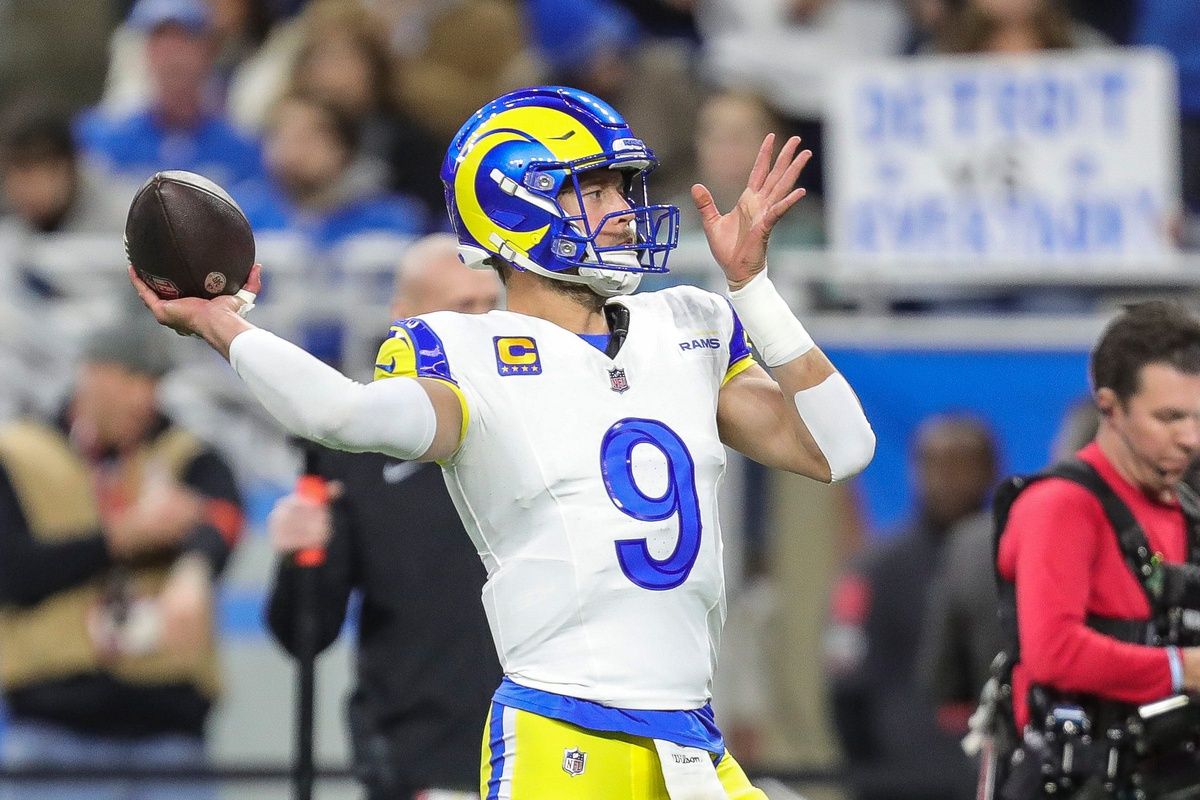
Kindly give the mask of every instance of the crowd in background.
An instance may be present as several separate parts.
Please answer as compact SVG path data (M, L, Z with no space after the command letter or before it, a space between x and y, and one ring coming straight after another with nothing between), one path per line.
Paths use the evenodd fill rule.
M96 3L7 3L0 11L6 34L0 54L6 249L18 232L120 231L120 181L135 186L165 164L206 174L233 192L257 231L295 230L322 250L368 230L408 235L446 229L438 172L444 147L463 120L480 104L503 90L538 83L572 84L610 99L654 148L663 162L654 190L669 198L702 175L726 194L763 129L799 130L817 155L805 178L811 195L821 196L824 93L840 65L875 57L948 53L1009 53L1151 44L1169 51L1179 63L1184 200L1193 212L1199 209L1200 23L1187 0L1063 4L1055 0L760 0L741 2L597 0L442 0L311 0L170 0ZM786 243L817 245L823 241L819 203L812 201Z
M521 85L562 83L586 89L612 102L663 160L651 191L681 206L683 245L701 233L686 188L701 180L723 209L734 201L765 132L799 132L816 155L802 180L811 194L776 230L772 247L817 250L828 240L822 209L824 93L832 75L847 64L875 57L1036 51L1150 45L1166 49L1178 64L1182 201L1172 233L1182 249L1200 248L1200 13L1194 0L390 0L45 0L0 2L0 306L51 308L67 293L26 264L40 245L66 233L121 238L128 203L138 185L160 168L185 169L208 175L230 191L260 237L289 236L335 281L349 247L374 235L400 241L448 229L438 169L447 143L467 116L491 97ZM967 796L970 767L954 746L978 680L937 670L928 649L941 615L926 619L926 599L950 589L935 578L943 546L959 530L988 528L980 516L1002 461L994 434L973 417L930 420L913 447L919 500L901 534L871 545L855 488L843 486L806 500L801 523L765 501L771 491L793 501L800 490L749 466L744 472L744 587L731 606L733 651L717 702L742 763L834 763L833 741L846 761L864 768L863 797ZM20 314L0 315L0 370L14 379L0 394L0 419L56 400L22 394L52 343L19 341ZM769 674L779 640L810 648L824 636L824 654L808 653L818 678L793 684ZM823 621L825 597L793 610L789 591L771 583L831 590L828 630L790 630L794 618ZM340 326L316 322L300 333L307 347L333 362L343 353ZM823 544L803 560L778 556L812 527ZM847 300L828 290L813 297L816 308L845 309ZM827 670L836 738L826 735L824 699ZM933 787L922 781L934 756L948 764ZM789 712L793 722L771 745L769 727ZM205 377L210 394L230 380Z

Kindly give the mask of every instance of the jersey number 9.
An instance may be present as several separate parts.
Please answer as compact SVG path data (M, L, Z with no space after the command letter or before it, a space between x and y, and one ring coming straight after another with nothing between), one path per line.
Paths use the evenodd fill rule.
M662 422L641 418L627 418L617 422L606 432L601 445L600 460L604 485L613 504L626 515L641 521L660 521L676 515L680 534L673 550L665 559L656 559L650 553L645 538L619 540L615 543L618 560L625 575L635 584L649 590L669 590L682 584L690 573L700 549L702 526L696 487L694 462L682 439ZM632 452L638 444L646 444L658 450L666 460L668 479L662 496L650 497L635 483L632 466Z

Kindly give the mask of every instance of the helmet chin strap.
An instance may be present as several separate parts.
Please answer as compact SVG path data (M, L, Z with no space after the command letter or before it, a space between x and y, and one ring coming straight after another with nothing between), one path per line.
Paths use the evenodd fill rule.
M491 243L496 247L501 257L518 268L554 280L585 285L600 297L608 298L630 294L637 289L642 277L641 273L604 269L600 267L579 267L576 274L547 270L494 234ZM639 262L636 252L611 253L606 259L596 259L600 263L610 263L622 266L637 266ZM589 246L590 255L596 256Z
M579 267L578 272L581 277L589 278L588 286L601 297L613 297L629 294L636 290L642 280L642 273L619 270L611 270L598 267ZM626 267L638 267L640 262L635 252L616 252L597 258L598 263Z
M599 267L588 267L580 266L577 271L581 277L589 278L587 285L598 295L606 298L630 294L639 287L642 277L642 272L632 272L625 269L610 270ZM586 249L586 256L599 264L636 269L641 265L637 252L625 251L610 252L602 255L595 251L593 244L589 242ZM633 236L637 236L636 223L631 219L628 226Z

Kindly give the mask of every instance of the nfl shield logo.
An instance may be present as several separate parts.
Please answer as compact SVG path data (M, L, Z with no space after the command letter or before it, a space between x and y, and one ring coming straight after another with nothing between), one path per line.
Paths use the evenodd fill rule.
M577 748L565 750L563 761L563 770L573 777L581 775L584 771L586 763L587 754Z
M622 393L626 391L630 388L625 372L623 368L613 368L608 371L610 379L610 388L615 392Z

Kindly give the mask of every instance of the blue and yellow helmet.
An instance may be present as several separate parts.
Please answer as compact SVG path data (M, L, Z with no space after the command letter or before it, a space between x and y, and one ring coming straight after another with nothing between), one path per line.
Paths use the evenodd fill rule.
M450 217L458 237L460 257L469 266L487 268L498 258L519 270L526 270L554 279L585 284L604 297L632 293L644 273L665 273L668 253L677 244L679 212L673 205L649 205L645 178L659 163L652 152L611 106L591 94L568 87L529 87L508 93L481 108L462 127L452 141L441 170ZM559 202L561 192L575 190L580 208L584 207L579 185L579 173L597 169L617 169L625 175L625 194L631 209L607 215L592 228L584 215L568 215ZM636 234L628 244L600 246L595 237L611 217L630 217Z

